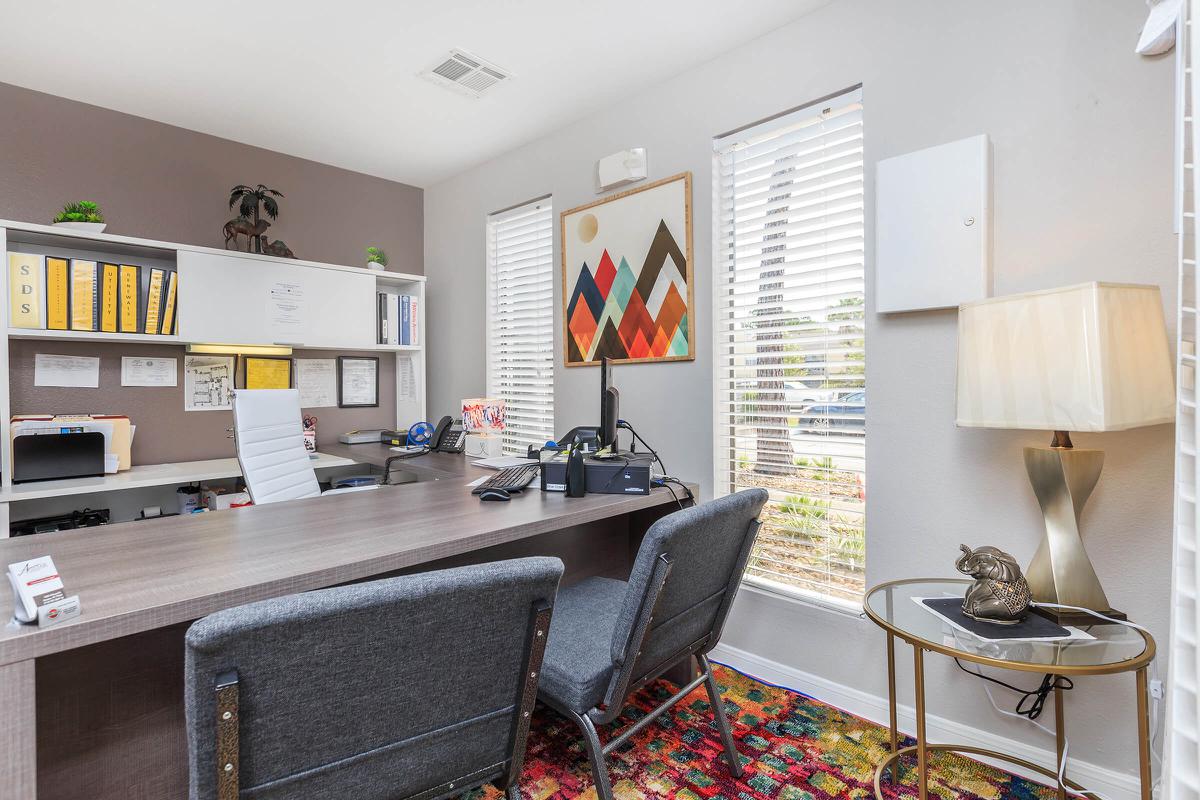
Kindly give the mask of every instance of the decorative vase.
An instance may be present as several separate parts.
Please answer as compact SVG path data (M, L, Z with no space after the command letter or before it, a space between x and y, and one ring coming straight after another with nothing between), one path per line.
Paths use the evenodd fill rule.
M368 262L367 267L368 269L378 271L385 271L386 268L381 264L377 262Z
M88 222L80 222L68 221L66 222L58 222L52 223L54 226L94 233L100 233L104 231L106 227L106 223Z

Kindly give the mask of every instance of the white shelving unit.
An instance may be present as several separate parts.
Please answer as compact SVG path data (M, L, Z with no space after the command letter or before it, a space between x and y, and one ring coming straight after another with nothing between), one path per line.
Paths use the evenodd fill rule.
M9 340L84 341L170 345L215 344L235 349L239 345L284 345L299 349L375 352L395 362L395 393L394 426L426 419L425 330L425 276L388 272L130 237L93 233L0 219L0 250L134 264L179 270L177 336L10 328L7 255L0 273L0 330L5 338L0 353L0 538L8 535L11 503L76 495L173 485L240 476L236 458L135 466L130 470L102 477L12 485ZM377 292L386 290L419 298L418 345L381 345L376 342L374 318ZM278 281L301 286L307 295L308 329L280 342L268 325L266 287ZM313 465L318 468L346 466L352 461L322 455ZM234 342L224 333L235 328L244 335ZM230 308L234 297L242 307Z

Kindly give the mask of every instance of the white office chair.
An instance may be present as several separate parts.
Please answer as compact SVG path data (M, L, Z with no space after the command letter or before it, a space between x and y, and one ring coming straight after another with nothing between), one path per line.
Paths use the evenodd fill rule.
M375 485L333 489L322 493L312 464L304 445L299 394L295 389L280 390L236 390L233 394L234 432L237 455L248 492L256 505L340 493L377 489Z

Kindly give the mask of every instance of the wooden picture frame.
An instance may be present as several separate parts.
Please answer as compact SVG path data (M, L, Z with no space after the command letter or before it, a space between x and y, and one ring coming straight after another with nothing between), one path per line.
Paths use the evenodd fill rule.
M291 357L256 356L246 355L241 357L242 389L283 389L294 388L293 363ZM280 362L286 362L286 385L279 385L278 374L282 369L276 365Z
M338 379L338 408L379 407L379 357L361 356L339 356L337 369ZM363 372L374 373L364 377Z
M565 367L595 366L605 354L615 363L639 363L694 360L696 340L691 172L684 172L631 189L622 191L560 213L563 353ZM621 292L625 297L617 298L609 290Z

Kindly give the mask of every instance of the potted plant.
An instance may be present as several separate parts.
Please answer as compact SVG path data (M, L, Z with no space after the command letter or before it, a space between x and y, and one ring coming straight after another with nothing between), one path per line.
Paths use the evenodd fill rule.
M367 258L367 268L380 271L385 270L388 263L388 258L385 252L381 248L373 247L366 248Z
M97 233L102 232L106 226L102 213L97 203L90 201L79 201L66 204L52 221L53 225Z

